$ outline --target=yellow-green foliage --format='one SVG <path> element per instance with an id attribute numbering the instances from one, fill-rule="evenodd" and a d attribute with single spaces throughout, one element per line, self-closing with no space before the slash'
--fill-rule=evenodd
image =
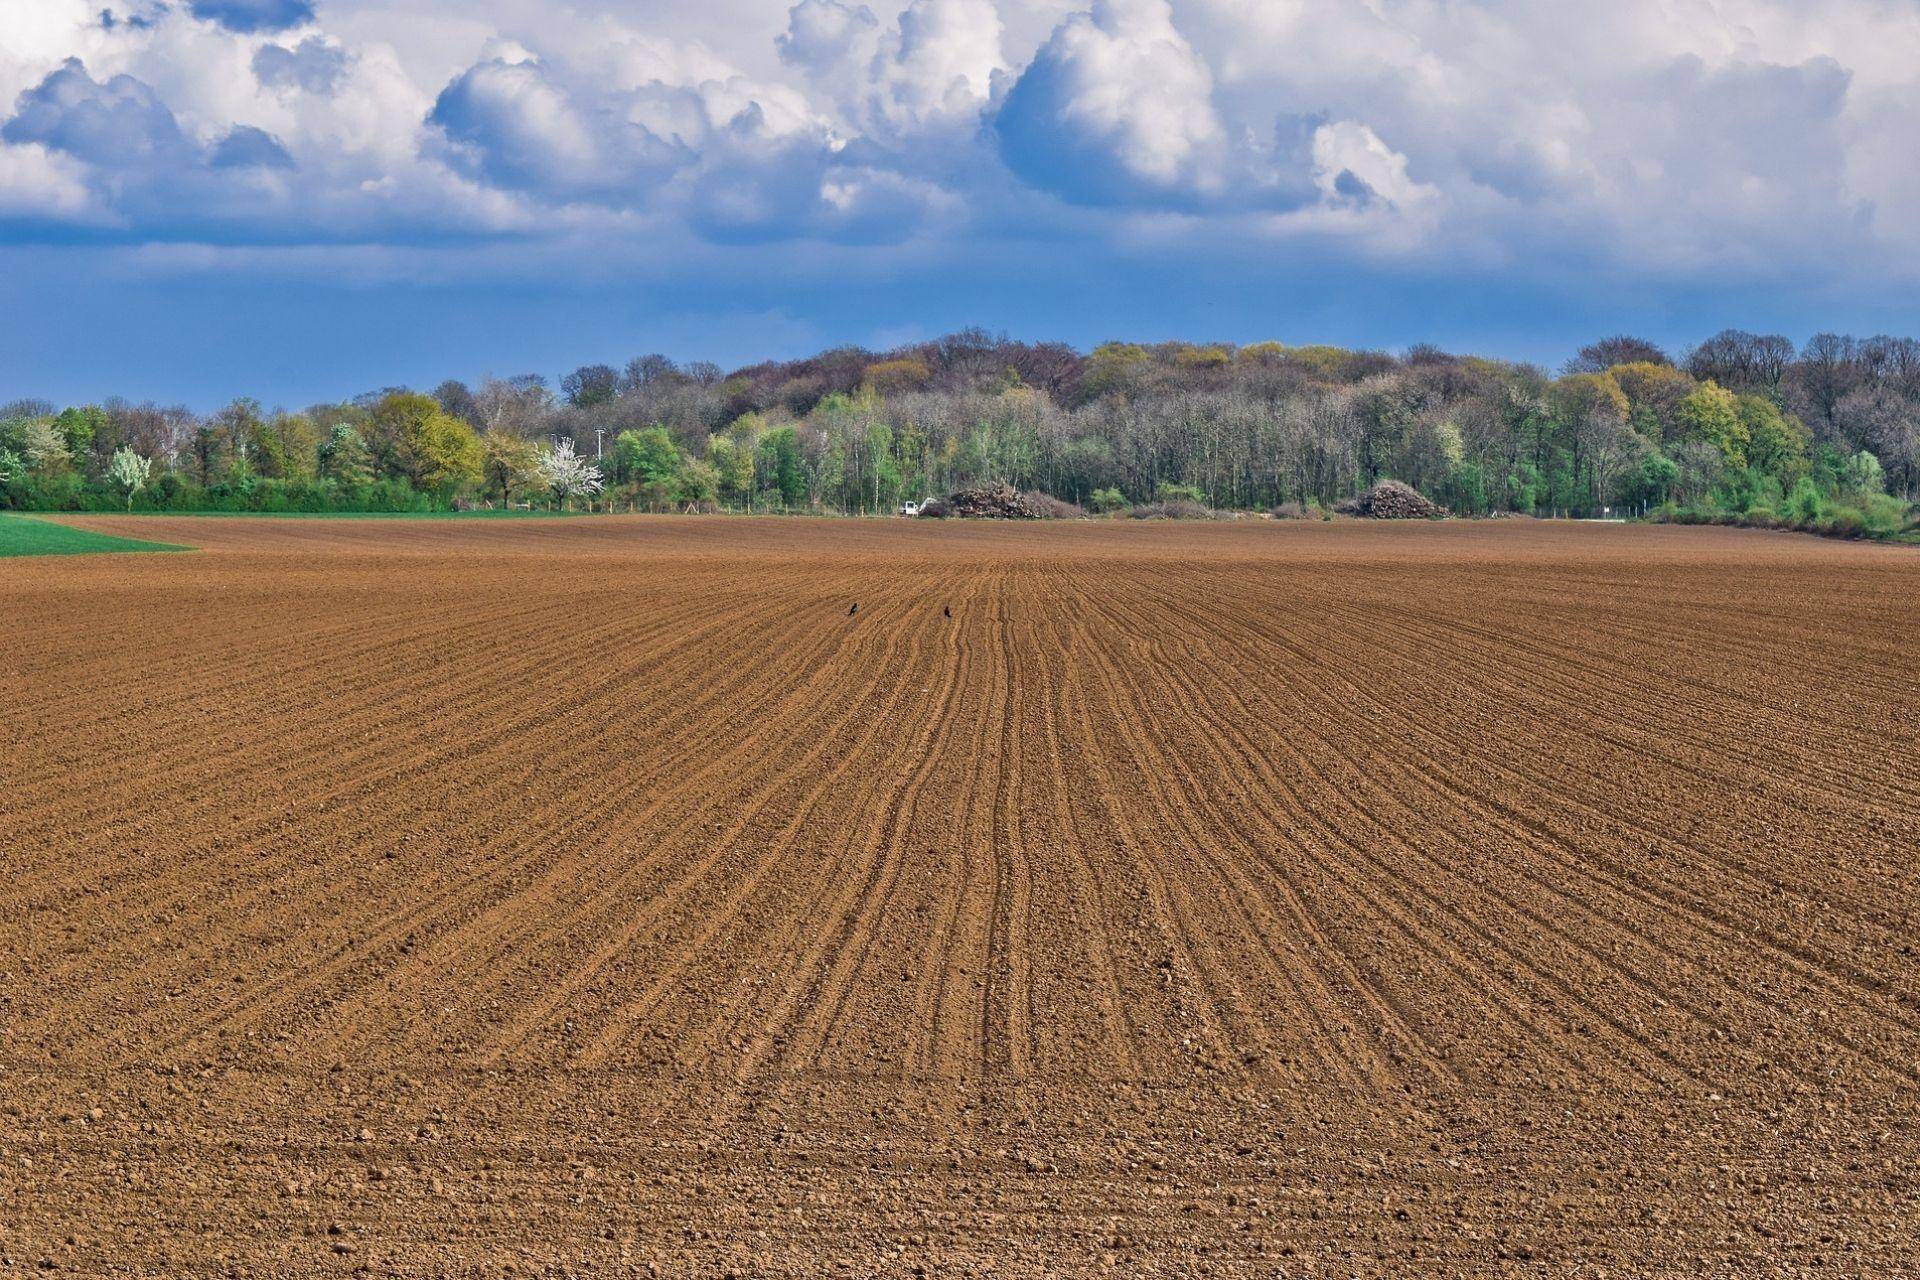
<path id="1" fill-rule="evenodd" d="M 1477 356 L 1469 356 L 1461 358 L 1460 367 L 1478 377 L 1490 379 L 1503 378 L 1511 373 L 1513 366 L 1506 362 L 1490 358 Z"/>
<path id="2" fill-rule="evenodd" d="M 1807 472 L 1812 433 L 1796 418 L 1782 413 L 1770 399 L 1755 395 L 1744 395 L 1737 398 L 1736 410 L 1746 437 L 1745 456 L 1748 464 L 1788 482 Z"/>
<path id="3" fill-rule="evenodd" d="M 415 393 L 397 392 L 384 397 L 372 410 L 371 424 L 415 486 L 428 491 L 451 489 L 479 481 L 484 460 L 480 439 L 468 424 L 445 413 L 433 398 Z"/>
<path id="4" fill-rule="evenodd" d="M 1182 345 L 1174 351 L 1174 362 L 1177 367 L 1191 369 L 1207 369 L 1224 367 L 1232 361 L 1232 355 L 1228 348 L 1220 345 L 1198 346 Z"/>
<path id="5" fill-rule="evenodd" d="M 1631 406 L 1627 396 L 1611 373 L 1577 374 L 1563 378 L 1553 386 L 1552 397 L 1561 416 L 1570 421 L 1596 415 L 1607 415 L 1625 423 L 1629 418 Z"/>
<path id="6" fill-rule="evenodd" d="M 1309 345 L 1291 349 L 1286 353 L 1295 360 L 1328 377 L 1338 377 L 1346 367 L 1352 354 L 1341 348 L 1325 345 Z"/>
<path id="7" fill-rule="evenodd" d="M 482 468 L 484 483 L 489 493 L 498 493 L 503 503 L 510 502 L 514 494 L 535 488 L 539 483 L 539 457 L 536 447 L 529 441 L 508 431 L 492 431 L 482 438 Z"/>
<path id="8" fill-rule="evenodd" d="M 1626 396 L 1629 406 L 1629 422 L 1640 434 L 1652 442 L 1658 443 L 1672 436 L 1675 430 L 1679 405 L 1697 386 L 1691 377 L 1669 365 L 1645 361 L 1613 366 L 1607 373 Z"/>
<path id="9" fill-rule="evenodd" d="M 1714 381 L 1707 380 L 1681 401 L 1676 416 L 1681 438 L 1708 442 L 1715 446 L 1729 465 L 1737 468 L 1747 464 L 1748 429 L 1740 414 L 1737 397 Z"/>
<path id="10" fill-rule="evenodd" d="M 912 357 L 875 363 L 866 370 L 864 381 L 866 386 L 882 396 L 917 390 L 925 386 L 930 378 L 930 370 L 923 361 Z"/>
<path id="11" fill-rule="evenodd" d="M 1150 366 L 1152 358 L 1146 349 L 1136 344 L 1122 343 L 1109 343 L 1096 348 L 1088 358 L 1083 378 L 1083 390 L 1091 397 L 1096 397 L 1128 385 L 1135 376 Z"/>

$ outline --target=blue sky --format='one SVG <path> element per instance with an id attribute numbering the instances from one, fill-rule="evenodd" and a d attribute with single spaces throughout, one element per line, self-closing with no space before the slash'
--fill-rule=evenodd
<path id="1" fill-rule="evenodd" d="M 1920 181 L 1909 138 L 1920 99 L 1920 8 L 1910 0 L 1622 0 L 1606 8 L 1532 0 L 869 0 L 658 0 L 561 6 L 521 0 L 38 0 L 0 10 L 0 395 L 76 400 L 119 394 L 209 407 L 239 393 L 290 406 L 394 384 L 566 369 L 652 350 L 734 364 L 847 342 L 882 347 L 971 324 L 1086 346 L 1110 337 L 1314 341 L 1397 348 L 1417 341 L 1555 363 L 1587 339 L 1625 329 L 1679 347 L 1728 325 L 1784 332 L 1918 330 L 1910 301 L 1920 259 Z"/>

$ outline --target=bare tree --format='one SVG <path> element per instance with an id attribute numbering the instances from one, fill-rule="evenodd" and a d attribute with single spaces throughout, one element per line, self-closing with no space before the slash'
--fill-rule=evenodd
<path id="1" fill-rule="evenodd" d="M 1620 365 L 1639 364 L 1672 365 L 1672 361 L 1663 349 L 1650 341 L 1628 335 L 1615 335 L 1585 346 L 1564 367 L 1565 374 L 1601 373 Z"/>
<path id="2" fill-rule="evenodd" d="M 1702 343 L 1689 353 L 1685 365 L 1687 372 L 1701 381 L 1710 379 L 1735 392 L 1775 393 L 1778 389 L 1782 378 L 1794 359 L 1794 346 L 1790 340 L 1780 335 L 1759 335 L 1732 329 L 1723 331 Z"/>

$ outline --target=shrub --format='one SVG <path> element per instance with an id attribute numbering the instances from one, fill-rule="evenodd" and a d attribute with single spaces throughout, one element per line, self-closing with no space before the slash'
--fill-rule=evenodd
<path id="1" fill-rule="evenodd" d="M 1880 494 L 1884 492 L 1884 470 L 1878 457 L 1865 449 L 1846 459 L 1844 466 L 1844 480 L 1849 491 L 1861 495 Z"/>
<path id="2" fill-rule="evenodd" d="M 1836 537 L 1847 538 L 1858 538 L 1865 535 L 1867 528 L 1866 519 L 1860 510 L 1847 506 L 1835 506 L 1820 531 Z"/>
<path id="3" fill-rule="evenodd" d="M 1128 518 L 1146 520 L 1161 519 L 1184 520 L 1212 520 L 1217 513 L 1200 502 L 1181 499 L 1135 505 L 1125 513 Z"/>
<path id="4" fill-rule="evenodd" d="M 84 509 L 85 484 L 80 476 L 70 471 L 62 471 L 51 474 L 43 474 L 32 484 L 35 490 L 34 505 L 43 510 L 75 511 Z"/>
<path id="5" fill-rule="evenodd" d="M 1024 495 L 1027 502 L 1039 518 L 1048 519 L 1076 519 L 1086 517 L 1085 509 L 1043 492 L 1033 491 Z"/>
<path id="6" fill-rule="evenodd" d="M 1899 532 L 1906 522 L 1906 504 L 1900 499 L 1883 493 L 1865 495 L 1860 502 L 1860 510 L 1867 535 L 1875 537 L 1887 537 Z"/>
<path id="7" fill-rule="evenodd" d="M 1115 487 L 1095 489 L 1090 496 L 1090 502 L 1094 511 L 1103 514 L 1109 514 L 1120 510 L 1127 505 L 1125 495 Z"/>
<path id="8" fill-rule="evenodd" d="M 1785 500 L 1784 513 L 1788 520 L 1798 524 L 1812 525 L 1826 516 L 1826 502 L 1812 478 L 1803 475 L 1795 484 Z"/>

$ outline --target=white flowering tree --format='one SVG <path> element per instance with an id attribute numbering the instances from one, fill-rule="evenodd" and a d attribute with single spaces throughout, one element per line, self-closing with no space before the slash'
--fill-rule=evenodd
<path id="1" fill-rule="evenodd" d="M 38 472 L 49 472 L 68 461 L 70 456 L 65 437 L 61 431 L 47 421 L 36 421 L 26 425 L 21 434 L 21 444 L 29 469 Z"/>
<path id="2" fill-rule="evenodd" d="M 113 455 L 107 471 L 108 478 L 125 492 L 127 508 L 130 512 L 134 494 L 146 485 L 151 475 L 152 460 L 136 453 L 130 448 L 122 446 Z"/>
<path id="3" fill-rule="evenodd" d="M 599 468 L 576 454 L 572 440 L 561 439 L 551 447 L 542 451 L 539 461 L 539 471 L 548 488 L 560 498 L 564 510 L 573 498 L 589 498 L 602 490 L 604 478 Z"/>

